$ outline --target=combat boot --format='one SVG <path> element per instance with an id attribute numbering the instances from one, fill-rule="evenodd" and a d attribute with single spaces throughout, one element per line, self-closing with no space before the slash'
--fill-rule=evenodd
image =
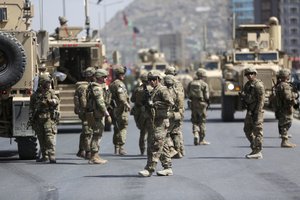
<path id="1" fill-rule="evenodd" d="M 207 141 L 203 139 L 203 141 L 202 139 L 199 143 L 199 145 L 209 145 L 211 143 Z"/>
<path id="2" fill-rule="evenodd" d="M 115 149 L 114 154 L 119 155 L 120 153 L 120 147 L 116 146 L 115 145 Z"/>
<path id="3" fill-rule="evenodd" d="M 283 138 L 282 137 L 281 147 L 284 148 L 292 148 L 296 147 L 296 144 L 291 143 L 287 140 L 289 139 Z"/>
<path id="4" fill-rule="evenodd" d="M 51 155 L 49 155 L 49 160 L 51 164 L 55 164 L 56 163 L 56 159 L 55 156 Z"/>
<path id="5" fill-rule="evenodd" d="M 79 150 L 77 154 L 75 155 L 80 158 L 85 158 L 86 154 L 85 156 L 85 151 L 83 150 Z"/>
<path id="6" fill-rule="evenodd" d="M 91 158 L 91 153 L 92 152 L 88 151 L 85 153 L 85 158 L 86 160 L 90 160 Z"/>
<path id="7" fill-rule="evenodd" d="M 258 152 L 253 154 L 250 154 L 246 155 L 246 158 L 251 159 L 262 159 L 263 157 L 261 151 Z"/>
<path id="8" fill-rule="evenodd" d="M 92 153 L 91 156 L 91 158 L 88 163 L 91 164 L 104 164 L 108 162 L 108 161 L 101 158 L 100 157 L 98 154 L 99 153 Z"/>
<path id="9" fill-rule="evenodd" d="M 169 154 L 171 158 L 175 156 L 175 155 L 179 153 L 173 148 L 175 147 L 170 147 L 170 149 Z"/>
<path id="10" fill-rule="evenodd" d="M 36 159 L 36 162 L 48 162 L 49 160 L 48 156 L 47 156 L 40 158 Z"/>
<path id="11" fill-rule="evenodd" d="M 152 176 L 152 172 L 149 171 L 145 169 L 141 171 L 140 170 L 138 174 L 143 177 L 148 177 Z"/>
<path id="12" fill-rule="evenodd" d="M 160 171 L 157 171 L 157 175 L 160 176 L 172 176 L 173 174 L 172 168 L 166 168 L 168 169 L 164 169 Z"/>
<path id="13" fill-rule="evenodd" d="M 124 148 L 125 147 L 120 147 L 119 151 L 119 155 L 126 155 L 127 153 Z"/>
<path id="14" fill-rule="evenodd" d="M 173 158 L 179 159 L 183 157 L 183 154 L 180 152 L 177 153 L 179 154 L 176 154 Z"/>

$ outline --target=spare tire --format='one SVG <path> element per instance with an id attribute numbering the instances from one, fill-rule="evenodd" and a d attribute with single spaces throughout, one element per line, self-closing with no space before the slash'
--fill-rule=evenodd
<path id="1" fill-rule="evenodd" d="M 26 56 L 25 51 L 22 44 L 12 35 L 10 33 L 0 32 L 0 89 L 3 90 L 8 88 L 12 86 L 18 82 L 22 77 L 25 69 L 26 63 Z"/>

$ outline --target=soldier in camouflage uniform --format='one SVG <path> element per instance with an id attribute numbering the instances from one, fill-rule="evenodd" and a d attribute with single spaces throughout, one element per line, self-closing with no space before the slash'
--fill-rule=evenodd
<path id="1" fill-rule="evenodd" d="M 151 128 L 148 134 L 149 139 L 148 148 L 147 163 L 144 170 L 140 171 L 138 175 L 145 177 L 150 177 L 155 170 L 157 164 L 159 160 L 162 162 L 163 170 L 157 171 L 157 175 L 162 176 L 168 176 L 173 175 L 171 158 L 169 154 L 169 147 L 166 141 L 167 136 L 167 132 L 169 125 L 169 110 L 174 104 L 173 100 L 167 88 L 160 83 L 160 80 L 163 78 L 159 72 L 151 71 L 148 75 L 148 79 L 153 89 L 151 93 L 151 97 L 149 103 L 150 108 L 151 106 L 151 112 L 148 114 L 151 114 Z"/>
<path id="2" fill-rule="evenodd" d="M 299 91 L 295 90 L 289 81 L 290 75 L 290 71 L 287 69 L 283 69 L 278 72 L 278 82 L 275 88 L 276 96 L 276 104 L 275 102 L 276 110 L 276 115 L 278 119 L 278 125 L 279 133 L 282 139 L 281 146 L 282 147 L 288 148 L 292 148 L 296 146 L 297 145 L 293 144 L 288 141 L 288 131 L 292 124 L 293 114 L 293 106 L 297 105 L 297 98 L 299 97 L 298 92 Z"/>
<path id="3" fill-rule="evenodd" d="M 134 107 L 132 108 L 131 113 L 133 114 L 136 124 L 137 128 L 140 130 L 139 145 L 141 155 L 145 155 L 144 154 L 146 148 L 146 144 L 149 127 L 150 116 L 148 112 L 146 112 L 146 108 L 148 101 L 150 97 L 150 93 L 152 89 L 150 85 L 148 83 L 148 78 L 147 73 L 142 73 L 144 74 L 141 74 L 140 78 L 142 82 L 139 86 L 137 86 L 133 92 L 130 100 L 134 103 Z"/>
<path id="4" fill-rule="evenodd" d="M 81 81 L 76 83 L 76 89 L 74 95 L 74 111 L 78 116 L 81 121 L 82 127 L 82 133 L 80 134 L 79 145 L 79 150 L 77 154 L 77 156 L 82 158 L 89 159 L 90 159 L 91 155 L 90 148 L 90 142 L 92 133 L 92 129 L 91 128 L 88 124 L 88 122 L 86 118 L 86 112 L 87 100 L 86 98 L 87 94 L 87 90 L 89 83 L 93 82 L 95 70 L 96 69 L 92 67 L 88 67 L 84 72 L 84 76 L 86 80 L 87 81 Z"/>
<path id="5" fill-rule="evenodd" d="M 244 87 L 240 94 L 241 100 L 246 107 L 247 111 L 244 123 L 244 131 L 247 138 L 249 140 L 252 151 L 251 153 L 246 155 L 246 158 L 251 159 L 262 159 L 263 157 L 261 151 L 262 151 L 263 135 L 263 115 L 264 111 L 263 111 L 265 95 L 264 85 L 262 81 L 256 78 L 257 72 L 253 67 L 248 67 L 250 68 L 245 69 L 244 75 L 246 76 L 248 80 L 244 86 Z"/>
<path id="6" fill-rule="evenodd" d="M 209 142 L 204 139 L 206 134 L 206 126 L 207 110 L 209 103 L 209 88 L 207 84 L 202 79 L 206 76 L 206 72 L 203 68 L 199 68 L 196 73 L 196 79 L 189 83 L 187 91 L 187 95 L 188 97 L 191 101 L 191 108 L 192 114 L 191 118 L 193 126 L 194 144 L 195 145 L 206 145 L 210 144 Z"/>
<path id="7" fill-rule="evenodd" d="M 176 120 L 172 119 L 170 122 L 171 131 L 170 135 L 173 141 L 175 150 L 178 152 L 174 157 L 175 158 L 182 158 L 184 155 L 184 141 L 183 137 L 182 130 L 184 115 L 184 97 L 185 99 L 184 89 L 182 83 L 178 80 L 175 77 L 177 73 L 175 67 L 171 66 L 170 66 L 166 68 L 165 73 L 168 77 L 167 80 L 168 78 L 170 84 L 168 87 L 166 83 L 165 84 L 169 89 L 171 94 L 173 94 L 174 98 L 175 106 L 172 110 Z M 172 79 L 173 81 L 170 80 Z"/>
<path id="8" fill-rule="evenodd" d="M 109 118 L 109 114 L 106 107 L 105 100 L 105 94 L 103 88 L 108 74 L 106 70 L 102 69 L 97 69 L 95 72 L 96 81 L 89 84 L 87 94 L 87 116 L 88 123 L 92 126 L 93 132 L 91 140 L 91 147 L 90 145 L 91 153 L 91 157 L 88 164 L 104 164 L 108 161 L 103 159 L 99 156 L 100 144 L 101 140 L 104 129 L 104 118 L 105 116 Z"/>
<path id="9" fill-rule="evenodd" d="M 39 142 L 41 150 L 42 157 L 36 161 L 39 162 L 45 162 L 50 161 L 50 163 L 56 163 L 55 152 L 56 139 L 57 129 L 57 123 L 59 119 L 58 107 L 60 102 L 58 97 L 55 93 L 51 88 L 51 80 L 49 76 L 45 74 L 39 76 L 39 81 L 40 85 L 38 87 L 37 91 L 33 93 L 33 94 L 30 98 L 30 118 L 33 129 L 37 135 Z"/>
<path id="10" fill-rule="evenodd" d="M 124 147 L 127 135 L 128 117 L 130 109 L 129 98 L 126 87 L 123 81 L 125 80 L 126 67 L 121 66 L 117 66 L 114 70 L 114 71 L 116 78 L 109 86 L 109 90 L 111 94 L 111 103 L 113 108 L 112 112 L 113 114 L 112 118 L 113 118 L 114 131 L 113 138 L 113 143 L 115 147 L 115 154 L 121 155 L 125 155 L 126 153 Z"/>

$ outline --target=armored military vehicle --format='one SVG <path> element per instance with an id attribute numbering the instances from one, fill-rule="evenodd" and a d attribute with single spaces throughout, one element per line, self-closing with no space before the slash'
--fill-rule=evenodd
<path id="1" fill-rule="evenodd" d="M 272 92 L 273 81 L 276 81 L 276 73 L 282 68 L 290 68 L 291 66 L 289 62 L 288 56 L 281 51 L 281 26 L 280 26 L 277 18 L 271 17 L 268 24 L 246 24 L 238 26 L 235 31 L 234 46 L 232 52 L 228 53 L 225 58 L 225 62 L 223 74 L 222 97 L 222 121 L 233 121 L 235 111 L 242 111 L 243 107 L 239 97 L 239 93 L 242 89 L 247 80 L 244 74 L 245 69 L 251 66 L 255 68 L 258 73 L 257 78 L 263 81 L 265 88 L 265 105 L 270 106 L 270 99 Z"/>
<path id="2" fill-rule="evenodd" d="M 138 53 L 139 59 L 140 59 L 140 63 L 138 64 L 142 71 L 143 70 L 149 71 L 152 70 L 158 70 L 164 72 L 166 68 L 168 65 L 167 60 L 166 62 L 164 54 L 154 49 L 140 49 Z"/>
<path id="3" fill-rule="evenodd" d="M 220 57 L 214 54 L 209 54 L 204 58 L 202 62 L 202 66 L 206 71 L 206 76 L 205 81 L 208 85 L 209 86 L 210 98 L 210 103 L 221 103 L 222 83 L 222 76 L 221 61 Z"/>
<path id="4" fill-rule="evenodd" d="M 31 19 L 33 16 L 33 7 L 29 0 L 1 0 L 0 5 L 0 137 L 14 138 L 17 143 L 18 149 L 20 159 L 35 159 L 37 156 L 37 139 L 33 130 L 27 126 L 29 119 L 29 108 L 30 96 L 33 90 L 33 80 L 38 71 L 37 42 L 37 37 L 35 32 L 31 30 Z"/>
<path id="5" fill-rule="evenodd" d="M 89 30 L 89 18 L 86 12 L 86 36 L 79 36 L 83 29 L 82 27 L 69 26 L 65 25 L 57 28 L 55 34 L 50 34 L 48 42 L 49 49 L 48 50 L 48 55 L 46 59 L 46 66 L 48 71 L 52 74 L 58 74 L 62 72 L 67 76 L 62 82 L 59 78 L 55 78 L 54 89 L 59 91 L 61 101 L 60 104 L 60 124 L 68 124 L 79 123 L 80 121 L 78 117 L 74 112 L 74 108 L 73 97 L 77 81 L 84 81 L 83 72 L 87 67 L 101 67 L 105 66 L 105 47 L 100 39 L 97 31 L 94 31 L 90 37 Z M 88 4 L 87 0 L 85 0 L 85 6 L 89 5 Z M 64 18 L 60 17 L 59 19 L 67 20 Z"/>

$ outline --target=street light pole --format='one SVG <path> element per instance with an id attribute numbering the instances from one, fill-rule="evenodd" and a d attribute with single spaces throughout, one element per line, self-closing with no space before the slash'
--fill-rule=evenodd
<path id="1" fill-rule="evenodd" d="M 104 42 L 107 47 L 107 32 L 106 28 L 107 18 L 107 10 L 106 12 L 107 7 L 117 4 L 119 4 L 123 2 L 123 0 L 119 1 L 118 1 L 106 4 L 103 5 L 104 11 Z"/>

